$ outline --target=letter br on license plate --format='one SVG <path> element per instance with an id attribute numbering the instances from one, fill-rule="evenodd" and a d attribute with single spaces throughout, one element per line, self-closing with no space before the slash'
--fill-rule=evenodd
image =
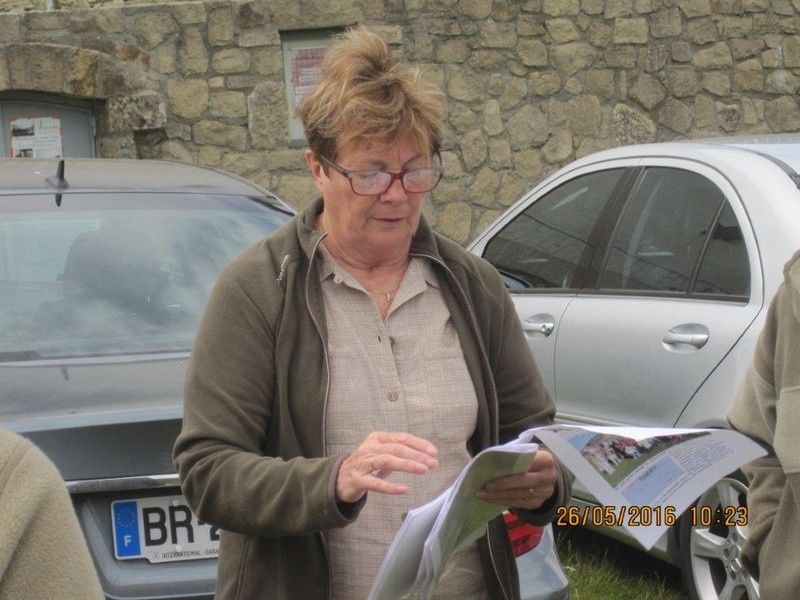
<path id="1" fill-rule="evenodd" d="M 144 558 L 152 563 L 214 558 L 218 555 L 219 545 L 219 536 L 216 528 L 202 522 L 191 511 L 182 495 L 130 499 L 112 502 L 111 507 L 115 557 L 120 560 Z"/>

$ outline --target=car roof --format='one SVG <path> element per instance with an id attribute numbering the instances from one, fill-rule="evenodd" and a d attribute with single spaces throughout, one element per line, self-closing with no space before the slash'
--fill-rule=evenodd
<path id="1" fill-rule="evenodd" d="M 162 160 L 65 158 L 64 163 L 64 178 L 67 183 L 67 188 L 60 188 L 54 183 L 60 159 L 21 159 L 0 159 L 0 195 L 27 193 L 53 193 L 59 191 L 63 193 L 86 192 L 143 192 L 204 193 L 248 196 L 277 201 L 284 209 L 289 207 L 269 192 L 235 175 L 196 165 Z"/>
<path id="2" fill-rule="evenodd" d="M 790 133 L 788 134 L 770 134 L 749 136 L 706 138 L 624 146 L 598 152 L 576 161 L 575 166 L 611 159 L 645 156 L 653 156 L 696 157 L 700 155 L 707 157 L 712 154 L 715 147 L 754 153 L 764 157 L 787 171 L 787 167 L 796 174 L 800 172 L 800 134 Z"/>

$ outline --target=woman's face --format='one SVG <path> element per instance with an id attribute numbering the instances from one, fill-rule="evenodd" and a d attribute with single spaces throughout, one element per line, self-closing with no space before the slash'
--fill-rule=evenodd
<path id="1" fill-rule="evenodd" d="M 333 242 L 341 249 L 358 259 L 367 263 L 392 258 L 408 251 L 412 237 L 416 231 L 419 223 L 422 205 L 426 193 L 409 193 L 404 190 L 400 181 L 395 180 L 387 191 L 381 194 L 368 196 L 355 194 L 347 177 L 328 166 L 325 171 L 309 149 L 306 154 L 308 162 L 324 201 L 324 225 Z M 385 171 L 396 173 L 405 170 L 429 166 L 430 160 L 428 155 L 418 149 L 411 136 L 407 134 L 391 144 L 366 143 L 352 146 L 335 157 L 327 157 L 348 171 Z"/>

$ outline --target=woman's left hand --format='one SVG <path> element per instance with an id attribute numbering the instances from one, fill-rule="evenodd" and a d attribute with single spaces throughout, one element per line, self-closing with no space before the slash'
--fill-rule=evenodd
<path id="1" fill-rule="evenodd" d="M 556 462 L 553 456 L 549 451 L 541 449 L 536 452 L 532 466 L 527 472 L 514 474 L 496 478 L 486 483 L 484 487 L 475 494 L 476 498 L 492 503 L 499 504 L 513 508 L 528 509 L 537 509 L 554 494 L 557 480 Z"/>

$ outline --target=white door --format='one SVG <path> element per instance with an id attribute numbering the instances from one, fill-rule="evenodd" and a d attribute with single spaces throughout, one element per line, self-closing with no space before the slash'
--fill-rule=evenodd
<path id="1" fill-rule="evenodd" d="M 21 97 L 0 100 L 0 154 L 3 158 L 14 157 L 46 158 L 79 157 L 95 157 L 94 128 L 93 116 L 91 109 L 71 103 Z"/>
<path id="2" fill-rule="evenodd" d="M 582 291 L 570 304 L 560 324 L 555 372 L 559 417 L 569 421 L 672 427 L 696 390 L 719 363 L 755 317 L 761 305 L 760 294 L 751 294 L 751 270 L 757 269 L 754 238 L 735 192 L 721 175 L 706 167 L 687 163 L 678 168 L 665 165 L 644 168 L 614 228 L 607 235 L 613 241 L 596 268 L 594 289 Z"/>

